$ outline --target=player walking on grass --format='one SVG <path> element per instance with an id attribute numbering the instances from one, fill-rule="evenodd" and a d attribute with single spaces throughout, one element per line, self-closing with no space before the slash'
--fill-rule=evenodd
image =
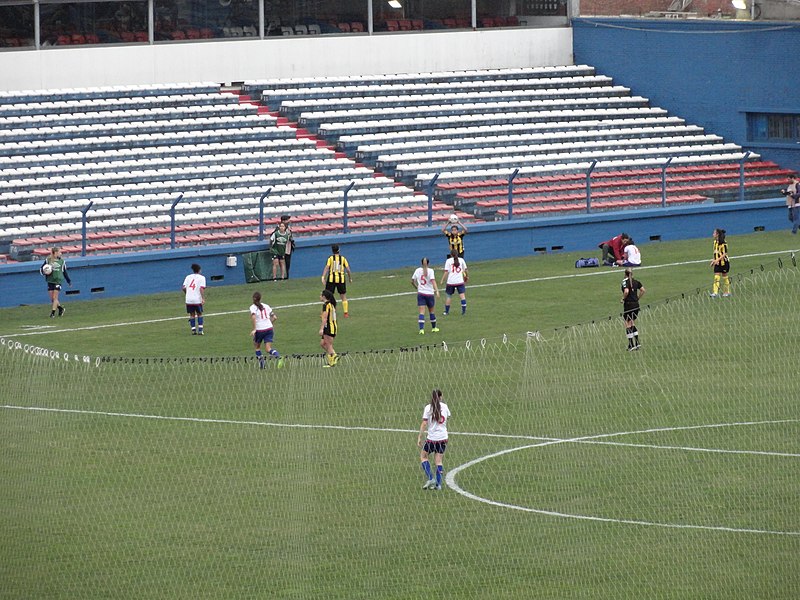
<path id="1" fill-rule="evenodd" d="M 456 250 L 452 250 L 450 256 L 445 263 L 444 272 L 441 283 L 446 283 L 446 296 L 444 312 L 446 317 L 449 313 L 451 302 L 451 298 L 454 292 L 458 292 L 460 298 L 462 315 L 466 314 L 467 304 L 465 293 L 465 284 L 468 280 L 467 264 L 464 259 L 459 257 Z"/>
<path id="2" fill-rule="evenodd" d="M 420 455 L 421 465 L 427 479 L 422 489 L 434 490 L 440 490 L 443 476 L 443 457 L 446 450 L 448 439 L 447 421 L 451 414 L 448 406 L 442 400 L 442 391 L 436 388 L 432 393 L 430 403 L 424 407 L 417 444 L 421 451 Z M 429 455 L 432 451 L 435 457 L 436 472 L 434 477 L 429 460 Z M 424 444 L 422 435 L 427 432 Z"/>
<path id="3" fill-rule="evenodd" d="M 186 310 L 189 315 L 189 323 L 192 335 L 204 335 L 204 328 L 203 311 L 205 298 L 204 297 L 204 291 L 206 287 L 206 279 L 201 273 L 201 269 L 200 265 L 195 263 L 191 265 L 192 273 L 186 276 L 182 286 L 182 290 L 185 294 L 185 298 Z"/>
<path id="4" fill-rule="evenodd" d="M 261 302 L 262 297 L 259 291 L 255 291 L 252 297 L 253 304 L 251 305 L 249 310 L 253 326 L 251 333 L 254 342 L 255 354 L 258 360 L 261 369 L 265 369 L 265 356 L 262 355 L 261 346 L 263 344 L 267 354 L 277 360 L 277 367 L 281 369 L 284 365 L 284 359 L 277 350 L 272 348 L 273 337 L 274 333 L 273 325 L 277 317 L 270 306 Z"/>
<path id="5" fill-rule="evenodd" d="M 625 276 L 621 284 L 622 293 L 622 297 L 620 301 L 623 305 L 623 318 L 625 325 L 628 344 L 628 351 L 638 350 L 641 346 L 638 335 L 638 330 L 635 323 L 640 309 L 639 300 L 646 292 L 643 284 L 634 278 L 631 269 L 625 269 Z"/>
<path id="6" fill-rule="evenodd" d="M 59 296 L 64 280 L 71 286 L 71 280 L 68 274 L 66 263 L 62 256 L 60 248 L 53 247 L 48 256 L 40 268 L 40 272 L 45 278 L 48 290 L 48 294 L 51 304 L 50 318 L 54 318 L 57 312 L 59 317 L 63 316 L 65 309 L 60 303 Z"/>
<path id="7" fill-rule="evenodd" d="M 333 244 L 331 248 L 332 253 L 327 260 L 321 277 L 322 282 L 331 293 L 338 292 L 343 305 L 344 314 L 345 318 L 349 317 L 348 302 L 346 294 L 346 287 L 345 274 L 352 284 L 352 274 L 347 259 L 339 253 L 339 248 L 338 244 Z"/>
<path id="8" fill-rule="evenodd" d="M 728 256 L 728 248 L 724 229 L 715 229 L 713 233 L 713 258 L 710 264 L 713 266 L 714 274 L 714 280 L 710 297 L 715 298 L 719 298 L 720 286 L 720 279 L 722 282 L 722 297 L 731 297 L 729 272 L 730 268 L 730 262 Z"/>
<path id="9" fill-rule="evenodd" d="M 334 339 L 338 331 L 336 315 L 336 307 L 337 303 L 333 294 L 330 290 L 326 289 L 321 292 L 320 299 L 323 304 L 319 334 L 321 338 L 320 345 L 326 352 L 326 361 L 325 368 L 329 368 L 335 366 L 338 362 L 338 356 L 335 351 L 333 345 Z"/>
<path id="10" fill-rule="evenodd" d="M 411 279 L 412 284 L 417 290 L 418 320 L 419 334 L 424 336 L 425 314 L 426 306 L 428 311 L 431 324 L 431 331 L 434 333 L 439 332 L 437 324 L 436 316 L 434 312 L 435 302 L 435 298 L 439 296 L 439 292 L 433 269 L 429 268 L 429 262 L 427 258 L 422 258 L 420 267 L 416 269 Z"/>

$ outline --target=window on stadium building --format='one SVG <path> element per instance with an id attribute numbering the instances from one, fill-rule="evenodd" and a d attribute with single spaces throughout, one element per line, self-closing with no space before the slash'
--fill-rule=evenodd
<path id="1" fill-rule="evenodd" d="M 109 43 L 148 43 L 148 1 L 106 2 L 50 2 L 43 0 L 40 4 L 40 42 L 42 46 L 55 46 Z"/>
<path id="2" fill-rule="evenodd" d="M 758 113 L 747 113 L 748 141 L 758 142 L 795 143 L 800 141 L 800 114 Z"/>
<path id="3" fill-rule="evenodd" d="M 33 4 L 0 4 L 0 47 L 7 48 L 33 47 L 35 42 L 35 17 Z"/>

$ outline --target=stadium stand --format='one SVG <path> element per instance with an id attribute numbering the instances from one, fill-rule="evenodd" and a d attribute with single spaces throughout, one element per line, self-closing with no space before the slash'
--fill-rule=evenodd
<path id="1" fill-rule="evenodd" d="M 171 209 L 175 200 L 175 244 L 189 245 L 256 240 L 261 197 L 265 221 L 274 222 L 280 214 L 292 214 L 296 235 L 343 232 L 344 189 L 348 188 L 348 232 L 427 226 L 428 192 L 435 194 L 433 215 L 437 225 L 456 209 L 464 220 L 507 218 L 509 175 L 516 170 L 513 216 L 541 216 L 587 209 L 586 172 L 592 167 L 591 210 L 615 210 L 662 203 L 662 170 L 669 204 L 737 200 L 740 167 L 746 157 L 741 148 L 667 113 L 585 65 L 572 66 L 390 75 L 276 79 L 245 82 L 239 90 L 224 90 L 212 83 L 112 87 L 0 93 L 0 253 L 17 261 L 36 256 L 39 249 L 56 243 L 79 251 L 85 213 L 88 252 L 123 252 L 171 246 Z M 747 198 L 766 197 L 789 172 L 752 155 L 743 170 Z"/>

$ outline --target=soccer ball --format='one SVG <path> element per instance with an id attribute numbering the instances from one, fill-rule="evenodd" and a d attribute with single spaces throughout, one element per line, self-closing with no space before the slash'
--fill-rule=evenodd
<path id="1" fill-rule="evenodd" d="M 458 221 L 459 220 L 457 215 L 455 214 L 451 214 L 448 219 L 450 223 L 457 223 Z"/>
<path id="2" fill-rule="evenodd" d="M 42 272 L 46 275 L 50 275 L 52 273 L 53 269 L 52 264 L 51 266 L 49 263 L 45 263 L 42 268 Z"/>

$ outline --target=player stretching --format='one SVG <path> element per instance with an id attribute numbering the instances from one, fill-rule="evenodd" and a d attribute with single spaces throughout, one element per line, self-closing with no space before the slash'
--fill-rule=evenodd
<path id="1" fill-rule="evenodd" d="M 204 291 L 206 287 L 206 278 L 201 274 L 201 268 L 199 264 L 191 264 L 192 273 L 186 276 L 182 286 L 182 290 L 185 294 L 185 298 L 186 310 L 190 317 L 189 322 L 192 335 L 204 335 L 203 326 Z"/>

